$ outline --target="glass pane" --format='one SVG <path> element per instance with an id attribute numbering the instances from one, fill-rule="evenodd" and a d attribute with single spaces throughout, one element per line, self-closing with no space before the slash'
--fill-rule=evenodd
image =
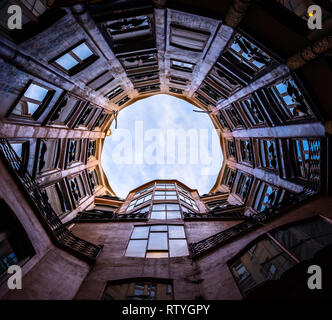
<path id="1" fill-rule="evenodd" d="M 165 210 L 165 204 L 154 204 L 153 206 L 153 210 Z"/>
<path id="2" fill-rule="evenodd" d="M 178 204 L 167 204 L 167 210 L 180 210 L 180 208 Z"/>
<path id="3" fill-rule="evenodd" d="M 167 214 L 167 219 L 180 219 L 181 217 L 180 211 L 168 211 Z"/>
<path id="4" fill-rule="evenodd" d="M 163 195 L 155 195 L 154 199 L 157 200 L 164 200 L 165 198 L 165 196 Z"/>
<path id="5" fill-rule="evenodd" d="M 185 238 L 184 227 L 182 226 L 168 226 L 169 232 L 169 238 Z"/>
<path id="6" fill-rule="evenodd" d="M 151 226 L 151 231 L 167 231 L 167 225 L 153 225 L 155 226 Z"/>
<path id="7" fill-rule="evenodd" d="M 177 200 L 177 196 L 175 195 L 167 195 L 166 198 L 166 200 Z"/>
<path id="8" fill-rule="evenodd" d="M 57 59 L 55 62 L 67 70 L 69 70 L 79 63 L 76 59 L 75 59 L 68 53 L 63 56 Z"/>
<path id="9" fill-rule="evenodd" d="M 263 239 L 245 253 L 230 266 L 236 280 L 242 292 L 246 293 L 260 284 L 268 280 L 279 279 L 283 273 L 295 265 L 295 262 L 285 253 L 270 239 Z"/>
<path id="10" fill-rule="evenodd" d="M 146 248 L 147 240 L 130 240 L 128 245 L 127 250 L 125 255 L 127 256 L 136 257 L 145 257 L 145 252 Z"/>
<path id="11" fill-rule="evenodd" d="M 185 256 L 189 254 L 186 240 L 170 240 L 169 242 L 170 250 L 169 248 L 170 256 L 171 257 Z"/>
<path id="12" fill-rule="evenodd" d="M 38 109 L 39 105 L 38 104 L 30 103 L 32 102 L 27 102 L 28 108 L 28 115 L 30 115 L 34 114 L 34 112 Z"/>
<path id="13" fill-rule="evenodd" d="M 148 246 L 148 250 L 167 250 L 168 248 L 167 233 L 165 232 L 152 232 L 154 233 L 150 233 L 150 236 Z"/>
<path id="14" fill-rule="evenodd" d="M 28 88 L 24 94 L 24 96 L 41 102 L 43 101 L 48 91 L 47 89 L 34 84 L 31 84 Z"/>
<path id="15" fill-rule="evenodd" d="M 151 215 L 151 219 L 166 219 L 165 211 L 152 211 Z"/>
<path id="16" fill-rule="evenodd" d="M 19 158 L 21 158 L 22 155 L 23 143 L 10 143 L 11 146 Z"/>
<path id="17" fill-rule="evenodd" d="M 146 254 L 146 258 L 168 258 L 168 252 L 147 252 Z"/>
<path id="18" fill-rule="evenodd" d="M 147 239 L 148 237 L 149 227 L 134 227 L 134 230 L 132 234 L 131 239 Z"/>
<path id="19" fill-rule="evenodd" d="M 93 53 L 88 47 L 85 43 L 82 43 L 82 44 L 72 50 L 75 54 L 76 55 L 82 60 L 84 60 L 92 55 L 93 55 Z"/>
<path id="20" fill-rule="evenodd" d="M 279 241 L 299 259 L 304 260 L 311 259 L 317 251 L 332 243 L 332 225 L 320 218 L 319 219 L 299 224 L 299 225 L 289 227 L 282 230 L 279 229 L 271 234 Z"/>

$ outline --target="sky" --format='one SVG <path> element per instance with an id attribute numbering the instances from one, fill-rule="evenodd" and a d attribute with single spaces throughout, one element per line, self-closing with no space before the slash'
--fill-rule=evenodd
<path id="1" fill-rule="evenodd" d="M 102 154 L 102 165 L 111 187 L 119 197 L 125 198 L 129 191 L 149 181 L 156 179 L 177 179 L 193 189 L 197 189 L 201 195 L 209 192 L 216 180 L 223 160 L 218 134 L 207 114 L 192 112 L 199 109 L 187 102 L 169 95 L 159 94 L 138 101 L 120 111 L 117 118 L 118 122 L 116 130 L 114 120 L 111 126 L 112 134 L 105 138 Z"/>

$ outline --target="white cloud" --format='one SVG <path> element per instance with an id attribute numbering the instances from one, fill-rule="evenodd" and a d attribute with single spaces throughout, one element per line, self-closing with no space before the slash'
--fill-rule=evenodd
<path id="1" fill-rule="evenodd" d="M 118 130 L 114 129 L 114 124 L 112 124 L 113 135 L 105 139 L 102 157 L 102 164 L 112 189 L 121 197 L 126 197 L 129 191 L 151 180 L 158 179 L 177 179 L 192 188 L 198 189 L 201 194 L 208 192 L 214 184 L 222 164 L 222 155 L 218 137 L 211 139 L 211 133 L 214 127 L 208 115 L 191 111 L 197 108 L 185 101 L 168 95 L 160 94 L 138 101 L 120 112 L 118 118 Z M 180 129 L 187 134 L 194 128 L 199 134 L 199 129 L 209 130 L 208 140 L 191 145 L 192 149 L 179 150 L 187 156 L 185 164 L 179 164 L 178 145 L 163 145 L 161 137 L 154 137 L 154 147 L 143 138 L 146 132 L 151 135 L 152 131 L 158 136 L 156 129 L 163 130 L 158 133 L 166 138 L 167 129 Z M 120 128 L 129 132 L 133 138 L 132 146 L 127 146 L 128 150 L 123 150 L 124 144 L 119 148 L 119 142 Z M 127 154 L 132 151 L 132 162 L 114 163 L 122 157 L 123 153 L 118 154 L 118 157 L 111 157 L 115 150 L 121 150 Z M 176 152 L 177 164 L 167 164 L 167 155 L 165 151 Z M 197 153 L 201 163 L 195 164 L 190 163 L 190 152 L 193 154 Z M 150 159 L 163 157 L 164 161 L 148 165 L 146 156 Z M 135 120 L 137 129 L 144 134 L 139 134 L 135 142 Z M 146 154 L 145 150 L 150 150 L 150 155 Z M 187 138 L 187 147 L 189 144 L 189 138 Z"/>

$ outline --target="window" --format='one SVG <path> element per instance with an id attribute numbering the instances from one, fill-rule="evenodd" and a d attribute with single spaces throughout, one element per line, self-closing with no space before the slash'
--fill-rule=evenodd
<path id="1" fill-rule="evenodd" d="M 88 158 L 93 157 L 95 157 L 96 151 L 96 140 L 90 140 L 88 141 L 87 156 Z"/>
<path id="2" fill-rule="evenodd" d="M 157 279 L 155 280 L 137 279 L 139 280 L 127 281 L 126 282 L 120 281 L 113 281 L 107 285 L 104 295 L 103 299 L 106 300 L 171 300 L 173 297 L 173 288 L 172 284 L 168 281 L 161 282 Z"/>
<path id="3" fill-rule="evenodd" d="M 183 188 L 178 184 L 177 185 L 177 189 L 191 197 L 191 193 L 187 190 Z"/>
<path id="4" fill-rule="evenodd" d="M 243 162 L 252 163 L 252 151 L 251 144 L 250 140 L 240 140 L 240 149 L 241 161 Z"/>
<path id="5" fill-rule="evenodd" d="M 54 93 L 54 91 L 40 84 L 35 83 L 31 82 L 26 89 L 17 104 L 11 112 L 10 115 L 13 116 L 28 118 L 32 118 L 35 120 L 37 120 L 41 113 L 42 109 L 44 109 L 50 101 Z"/>
<path id="6" fill-rule="evenodd" d="M 295 83 L 293 79 L 289 78 L 278 83 L 268 89 L 276 105 L 280 110 L 285 120 L 290 120 L 307 117 L 312 117 L 312 113 L 307 102 Z"/>
<path id="7" fill-rule="evenodd" d="M 109 99 L 110 100 L 111 100 L 117 96 L 124 91 L 119 85 L 118 87 L 117 87 L 113 89 L 104 96 Z"/>
<path id="8" fill-rule="evenodd" d="M 52 208 L 58 216 L 62 216 L 65 213 L 71 211 L 71 207 L 67 192 L 63 182 L 60 182 L 53 185 L 49 186 L 44 189 L 49 202 L 50 203 Z"/>
<path id="9" fill-rule="evenodd" d="M 60 140 L 56 139 L 41 139 L 40 142 L 38 158 L 37 170 L 39 173 L 52 169 L 56 168 L 58 160 L 60 148 Z"/>
<path id="10" fill-rule="evenodd" d="M 79 139 L 72 140 L 72 139 L 68 141 L 67 152 L 67 165 L 70 165 L 75 162 L 79 162 L 81 158 L 81 148 L 82 140 L 77 140 Z"/>
<path id="11" fill-rule="evenodd" d="M 150 209 L 150 205 L 144 207 L 134 211 L 130 213 L 130 215 L 134 215 L 137 216 L 135 215 L 142 217 L 146 217 L 148 214 Z"/>
<path id="12" fill-rule="evenodd" d="M 220 92 L 222 92 L 224 98 L 227 98 L 234 93 L 240 89 L 244 84 L 244 82 L 230 70 L 229 70 L 225 67 L 225 62 L 222 58 L 222 55 L 215 64 L 208 76 L 208 78 L 218 84 Z M 229 64 L 228 60 L 227 62 L 226 60 L 226 64 Z"/>
<path id="13" fill-rule="evenodd" d="M 261 182 L 257 192 L 256 194 L 255 201 L 253 207 L 257 212 L 262 212 L 266 209 L 268 209 L 272 207 L 276 202 L 278 193 L 278 188 L 269 185 L 263 182 Z"/>
<path id="14" fill-rule="evenodd" d="M 173 183 L 157 183 L 156 186 L 159 189 L 175 189 L 175 184 Z"/>
<path id="15" fill-rule="evenodd" d="M 130 79 L 136 86 L 144 84 L 146 82 L 154 81 L 155 82 L 154 80 L 159 81 L 159 75 L 158 71 L 153 71 L 155 72 L 145 72 L 137 73 L 132 75 L 128 75 L 128 76 Z"/>
<path id="16" fill-rule="evenodd" d="M 276 243 L 266 236 L 255 245 L 255 251 L 249 253 L 251 248 L 230 264 L 230 269 L 242 293 L 245 295 L 251 290 L 264 282 L 268 280 L 277 279 L 286 271 L 295 265 L 295 261 L 284 252 L 282 250 Z M 271 272 L 271 265 L 274 270 L 275 271 Z"/>
<path id="17" fill-rule="evenodd" d="M 206 204 L 209 208 L 210 209 L 212 210 L 218 208 L 227 208 L 229 206 L 229 202 L 228 204 L 227 199 L 222 199 L 224 200 L 218 200 L 207 202 Z"/>
<path id="18" fill-rule="evenodd" d="M 278 167 L 278 161 L 276 147 L 276 143 L 274 140 L 260 139 L 259 141 L 259 145 L 261 161 L 261 166 L 268 169 L 277 169 Z"/>
<path id="19" fill-rule="evenodd" d="M 99 186 L 99 181 L 98 176 L 95 169 L 93 170 L 87 170 L 87 175 L 88 181 L 90 185 L 92 192 L 96 191 L 95 190 L 95 188 L 98 184 Z"/>
<path id="20" fill-rule="evenodd" d="M 192 72 L 195 66 L 196 65 L 188 62 L 186 62 L 173 59 L 171 59 L 171 68 L 182 71 L 188 72 Z"/>
<path id="21" fill-rule="evenodd" d="M 152 225 L 150 226 L 135 226 L 130 239 L 125 256 L 137 257 L 156 258 L 163 258 L 185 256 L 189 254 L 184 230 L 184 227 L 180 225 Z"/>
<path id="22" fill-rule="evenodd" d="M 93 107 L 93 106 L 89 104 L 85 108 L 81 113 L 78 118 L 76 123 L 75 128 L 77 128 L 81 126 L 86 128 L 92 124 L 92 121 L 95 115 L 96 115 L 97 109 Z"/>
<path id="23" fill-rule="evenodd" d="M 183 94 L 183 90 L 178 88 L 173 87 L 169 87 L 169 91 L 176 94 Z"/>
<path id="24" fill-rule="evenodd" d="M 85 190 L 83 181 L 81 176 L 79 175 L 69 180 L 69 186 L 73 197 L 76 203 L 78 204 L 81 199 L 86 196 L 86 192 Z"/>
<path id="25" fill-rule="evenodd" d="M 234 141 L 235 140 L 227 140 L 227 157 L 230 159 L 234 159 L 236 162 L 237 157 L 236 156 L 236 147 Z"/>
<path id="26" fill-rule="evenodd" d="M 271 231 L 257 241 L 252 245 L 243 253 L 232 262 L 229 266 L 241 291 L 245 295 L 258 286 L 269 280 L 279 279 L 284 272 L 291 268 L 297 263 L 302 261 L 311 259 L 318 251 L 332 243 L 332 225 L 321 218 L 316 218 L 287 226 L 283 226 Z"/>
<path id="27" fill-rule="evenodd" d="M 233 187 L 234 182 L 236 177 L 236 170 L 234 170 L 226 166 L 221 183 L 221 184 L 226 185 L 229 189 L 231 191 Z"/>
<path id="28" fill-rule="evenodd" d="M 186 196 L 181 193 L 179 193 L 179 196 L 180 200 L 181 200 L 196 210 L 198 210 L 198 208 L 195 201 L 192 199 Z"/>
<path id="29" fill-rule="evenodd" d="M 124 104 L 131 99 L 126 95 L 126 96 L 122 98 L 118 101 L 115 103 L 119 105 L 117 106 L 122 106 Z"/>
<path id="30" fill-rule="evenodd" d="M 158 204 L 160 203 L 156 204 L 153 204 L 152 208 L 151 219 L 181 219 L 180 205 L 173 203 L 166 203 Z"/>
<path id="31" fill-rule="evenodd" d="M 105 71 L 103 72 L 95 78 L 93 79 L 89 82 L 86 84 L 94 90 L 97 91 L 99 90 L 114 80 L 114 78 L 110 72 L 111 71 Z"/>
<path id="32" fill-rule="evenodd" d="M 220 123 L 223 128 L 226 128 L 230 130 L 230 127 L 225 117 L 222 113 L 221 110 L 219 110 L 218 115 L 218 119 Z"/>
<path id="33" fill-rule="evenodd" d="M 22 142 L 13 140 L 14 141 L 9 141 L 10 144 L 12 148 L 18 157 L 19 159 L 25 167 L 27 166 L 29 158 L 29 141 Z M 12 161 L 14 160 L 13 158 Z"/>
<path id="34" fill-rule="evenodd" d="M 199 30 L 195 30 L 180 26 L 174 25 L 170 25 L 170 45 L 183 49 L 200 52 L 204 50 L 206 44 L 210 36 L 209 32 Z"/>
<path id="35" fill-rule="evenodd" d="M 230 107 L 225 109 L 225 112 L 228 117 L 228 118 L 231 122 L 234 128 L 245 128 L 245 126 L 242 119 L 236 109 L 232 106 Z"/>
<path id="36" fill-rule="evenodd" d="M 241 105 L 244 112 L 248 118 L 251 125 L 251 126 L 255 126 L 260 125 L 265 123 L 265 120 L 262 114 L 254 97 L 251 97 L 240 102 L 240 106 Z"/>
<path id="37" fill-rule="evenodd" d="M 215 88 L 206 82 L 204 80 L 201 86 L 200 85 L 200 90 L 211 98 L 215 103 L 219 101 L 222 97 L 223 99 L 223 94 Z"/>
<path id="38" fill-rule="evenodd" d="M 130 204 L 127 209 L 127 212 L 131 210 L 136 206 L 138 206 L 150 200 L 151 200 L 152 196 L 152 192 L 149 193 L 143 196 L 138 198 L 131 201 Z"/>
<path id="39" fill-rule="evenodd" d="M 133 195 L 136 196 L 137 196 L 146 192 L 153 189 L 154 187 L 154 185 L 149 185 L 151 186 L 145 187 L 145 188 L 138 191 Z"/>
<path id="40" fill-rule="evenodd" d="M 51 123 L 60 124 L 67 124 L 70 119 L 80 105 L 81 101 L 74 97 L 67 94 L 61 101 L 60 103 L 51 117 L 50 120 Z"/>
<path id="41" fill-rule="evenodd" d="M 241 172 L 240 175 L 237 186 L 236 190 L 236 194 L 240 196 L 241 197 L 243 201 L 245 201 L 248 195 L 250 190 L 252 177 L 246 175 Z"/>
<path id="42" fill-rule="evenodd" d="M 133 55 L 133 54 L 123 56 L 119 57 L 119 59 L 123 65 L 126 70 L 140 68 L 149 66 L 153 66 L 158 64 L 157 55 L 155 51 L 156 50 L 149 50 L 147 51 L 141 52 L 138 54 Z"/>
<path id="43" fill-rule="evenodd" d="M 188 84 L 189 80 L 184 78 L 173 76 L 171 76 L 169 81 L 172 83 L 173 83 L 185 86 L 186 85 Z"/>
<path id="44" fill-rule="evenodd" d="M 12 265 L 22 265 L 30 257 L 34 255 L 34 251 L 32 247 L 31 243 L 24 230 L 16 218 L 14 214 L 4 201 L 1 198 L 0 203 L 1 208 L 0 225 L 0 282 L 8 276 L 7 269 Z"/>
<path id="45" fill-rule="evenodd" d="M 293 139 L 293 146 L 296 162 L 296 177 L 307 180 L 308 179 L 315 180 L 319 181 L 320 177 L 320 140 L 314 139 Z"/>
<path id="46" fill-rule="evenodd" d="M 154 196 L 154 200 L 177 200 L 177 195 L 176 191 L 160 191 L 156 190 Z"/>
<path id="47" fill-rule="evenodd" d="M 137 91 L 140 93 L 150 92 L 155 91 L 159 91 L 160 89 L 160 84 L 155 84 L 153 85 L 149 85 L 140 87 L 136 87 Z"/>
<path id="48" fill-rule="evenodd" d="M 270 234 L 288 250 L 292 254 L 301 261 L 308 260 L 312 258 L 316 252 L 332 243 L 332 225 L 323 219 L 319 217 L 314 219 L 290 226 L 283 227 L 273 230 Z"/>
<path id="49" fill-rule="evenodd" d="M 268 55 L 247 39 L 241 35 L 237 35 L 233 43 L 230 47 L 227 52 L 232 61 L 245 70 L 251 72 L 252 75 L 258 71 L 262 69 L 267 65 L 271 63 L 271 59 Z"/>
<path id="50" fill-rule="evenodd" d="M 50 61 L 52 64 L 66 73 L 70 75 L 74 75 L 88 66 L 94 62 L 98 57 L 93 51 L 90 45 L 86 42 L 82 42 L 72 48 L 68 50 L 64 53 Z"/>
<path id="51" fill-rule="evenodd" d="M 213 102 L 208 99 L 198 92 L 196 90 L 195 94 L 195 98 L 200 102 L 206 106 L 212 105 L 214 106 L 216 105 L 215 102 Z"/>
<path id="52" fill-rule="evenodd" d="M 101 128 L 105 122 L 108 116 L 108 114 L 106 112 L 102 111 L 98 116 L 96 120 L 92 126 L 91 129 L 91 131 L 95 130 L 97 128 Z"/>
<path id="53" fill-rule="evenodd" d="M 145 30 L 150 28 L 150 20 L 148 16 L 144 15 L 139 15 L 141 16 L 137 16 L 126 18 L 110 21 L 106 23 L 106 27 L 108 31 L 112 37 L 113 41 L 122 41 L 127 38 L 135 38 L 136 35 L 140 35 Z"/>

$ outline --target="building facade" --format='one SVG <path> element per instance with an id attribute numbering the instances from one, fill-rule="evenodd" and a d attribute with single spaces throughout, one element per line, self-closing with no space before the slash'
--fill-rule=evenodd
<path id="1" fill-rule="evenodd" d="M 312 293 L 301 276 L 309 264 L 316 264 L 328 269 L 332 239 L 331 188 L 331 61 L 332 39 L 331 3 L 327 1 L 222 1 L 219 5 L 210 0 L 200 5 L 187 1 L 96 1 L 89 3 L 78 1 L 9 1 L 1 7 L 0 52 L 0 133 L 1 177 L 0 199 L 4 212 L 0 222 L 0 298 L 5 299 L 233 299 L 268 297 L 322 297 L 325 293 Z M 216 129 L 220 130 L 220 144 L 225 158 L 215 184 L 209 194 L 201 195 L 175 179 L 151 181 L 129 192 L 126 199 L 117 198 L 102 168 L 101 154 L 105 137 L 111 133 L 109 128 L 121 110 L 138 100 L 160 93 L 169 94 L 187 101 L 208 113 Z M 7 285 L 9 265 L 21 265 L 24 285 L 23 290 L 10 290 Z M 310 16 L 306 9 L 311 3 L 322 7 L 322 30 L 310 30 L 306 24 Z M 8 24 L 8 7 L 18 3 L 23 11 L 22 29 L 9 29 Z"/>

